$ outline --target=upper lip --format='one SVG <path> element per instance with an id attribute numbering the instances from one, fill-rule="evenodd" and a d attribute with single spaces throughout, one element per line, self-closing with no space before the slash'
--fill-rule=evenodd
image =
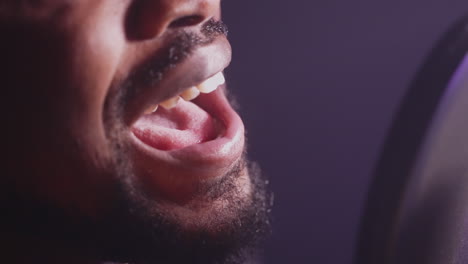
<path id="1" fill-rule="evenodd" d="M 133 97 L 129 105 L 129 111 L 126 111 L 125 119 L 127 124 L 131 125 L 139 118 L 143 115 L 148 108 L 165 100 L 180 94 L 184 90 L 201 83 L 205 80 L 219 72 L 223 71 L 230 64 L 232 51 L 228 40 L 224 37 L 219 37 L 207 46 L 200 46 L 193 50 L 190 55 L 175 67 L 170 69 L 164 73 L 164 77 L 155 86 L 147 85 L 139 89 L 139 93 Z"/>

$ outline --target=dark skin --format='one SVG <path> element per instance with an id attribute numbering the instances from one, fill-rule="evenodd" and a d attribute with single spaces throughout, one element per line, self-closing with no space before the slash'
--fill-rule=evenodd
<path id="1" fill-rule="evenodd" d="M 171 240 L 171 234 L 164 230 L 177 230 L 182 242 L 204 240 L 220 241 L 228 237 L 238 237 L 235 226 L 266 221 L 257 219 L 250 221 L 249 215 L 261 215 L 266 210 L 264 195 L 259 193 L 244 158 L 244 128 L 239 117 L 227 101 L 223 85 L 213 92 L 204 94 L 189 102 L 181 102 L 174 109 L 160 109 L 151 115 L 163 117 L 151 122 L 146 137 L 135 136 L 139 123 L 148 113 L 148 108 L 153 108 L 223 71 L 231 60 L 231 49 L 226 37 L 226 30 L 220 21 L 220 0 L 14 0 L 0 0 L 0 27 L 5 38 L 0 45 L 1 67 L 5 100 L 3 104 L 5 129 L 0 133 L 5 140 L 2 166 L 4 170 L 1 201 L 6 207 L 8 229 L 1 234 L 10 254 L 10 263 L 100 263 L 107 261 L 145 263 L 143 255 L 154 255 L 147 259 L 164 259 L 167 263 L 183 261 L 158 253 L 158 245 L 165 245 L 157 236 Z M 185 128 L 181 131 L 161 129 L 163 123 Z M 79 230 L 79 235 L 65 236 L 67 230 Z M 146 225 L 141 239 L 132 236 Z M 165 148 L 155 147 L 157 142 L 166 142 Z M 161 234 L 152 238 L 146 237 L 147 233 Z M 135 248 L 126 252 L 127 248 L 140 243 Z M 250 210 L 256 202 L 261 206 Z"/>

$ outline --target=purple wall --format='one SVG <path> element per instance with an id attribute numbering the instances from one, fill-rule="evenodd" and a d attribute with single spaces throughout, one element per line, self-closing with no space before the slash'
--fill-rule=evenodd
<path id="1" fill-rule="evenodd" d="M 398 104 L 422 60 L 441 33 L 458 17 L 468 11 L 468 2 L 464 0 L 401 0 L 387 1 L 365 0 L 348 1 L 344 0 L 231 0 L 223 2 L 225 20 L 230 26 L 230 38 L 235 52 L 228 78 L 231 89 L 235 90 L 242 105 L 241 111 L 248 130 L 251 157 L 261 163 L 264 171 L 271 179 L 276 200 L 274 215 L 274 234 L 267 247 L 265 264 L 294 263 L 341 264 L 351 263 L 359 219 L 373 168 L 385 135 Z"/>

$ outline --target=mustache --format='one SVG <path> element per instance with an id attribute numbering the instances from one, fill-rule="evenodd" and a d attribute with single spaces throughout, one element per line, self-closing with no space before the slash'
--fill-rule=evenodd
<path id="1" fill-rule="evenodd" d="M 137 94 L 142 87 L 154 86 L 164 78 L 164 73 L 175 67 L 186 59 L 196 48 L 210 44 L 219 36 L 228 36 L 228 28 L 222 21 L 218 21 L 211 19 L 203 24 L 199 33 L 185 31 L 181 31 L 176 34 L 169 43 L 157 51 L 154 55 L 150 57 L 138 66 L 134 68 L 124 82 L 125 96 L 124 101 L 128 102 Z"/>

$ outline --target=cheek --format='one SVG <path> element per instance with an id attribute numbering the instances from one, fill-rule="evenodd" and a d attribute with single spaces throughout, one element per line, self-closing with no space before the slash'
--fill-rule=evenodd
<path id="1" fill-rule="evenodd" d="M 69 125 L 68 129 L 72 133 L 72 137 L 86 141 L 85 145 L 91 147 L 90 151 L 101 151 L 106 149 L 106 138 L 103 117 L 104 106 L 106 99 L 109 94 L 109 89 L 116 75 L 125 46 L 125 40 L 118 23 L 116 22 L 108 26 L 105 24 L 99 25 L 95 25 L 89 29 L 83 29 L 77 39 L 73 40 L 71 49 L 73 53 L 71 63 L 69 79 L 66 81 L 70 85 L 69 108 L 70 118 L 64 121 Z"/>
<path id="2" fill-rule="evenodd" d="M 63 85 L 65 90 L 62 102 L 58 106 L 57 111 L 64 111 L 67 115 L 62 115 L 58 121 L 65 136 L 62 141 L 70 145 L 68 161 L 72 164 L 63 170 L 67 177 L 64 181 L 65 190 L 76 192 L 79 203 L 83 204 L 83 188 L 89 192 L 90 201 L 86 204 L 94 206 L 97 200 L 102 201 L 102 195 L 110 192 L 106 186 L 111 186 L 114 179 L 112 171 L 112 154 L 109 147 L 103 120 L 104 105 L 109 92 L 110 86 L 116 75 L 125 46 L 125 39 L 122 33 L 121 22 L 116 18 L 102 21 L 90 21 L 73 31 L 72 36 L 67 44 L 70 56 L 66 66 L 67 70 Z M 72 174 L 70 168 L 74 168 Z"/>
<path id="3" fill-rule="evenodd" d="M 110 157 L 103 122 L 103 109 L 109 87 L 115 75 L 126 43 L 118 14 L 112 17 L 97 13 L 89 13 L 87 18 L 83 20 L 72 18 L 81 22 L 58 28 L 51 25 L 28 25 L 13 29 L 11 37 L 8 42 L 0 43 L 0 50 L 3 60 L 0 64 L 6 76 L 4 84 L 9 87 L 7 96 L 10 100 L 1 106 L 4 113 L 12 113 L 6 122 L 10 130 L 1 132 L 3 138 L 10 138 L 5 149 L 9 154 L 8 159 L 3 162 L 14 184 L 18 185 L 16 189 L 28 194 L 32 193 L 61 204 L 65 207 L 79 207 L 88 212 L 104 201 L 103 197 L 111 193 L 107 188 L 113 180 L 109 168 Z M 100 12 L 105 9 L 96 9 L 92 12 Z"/>

